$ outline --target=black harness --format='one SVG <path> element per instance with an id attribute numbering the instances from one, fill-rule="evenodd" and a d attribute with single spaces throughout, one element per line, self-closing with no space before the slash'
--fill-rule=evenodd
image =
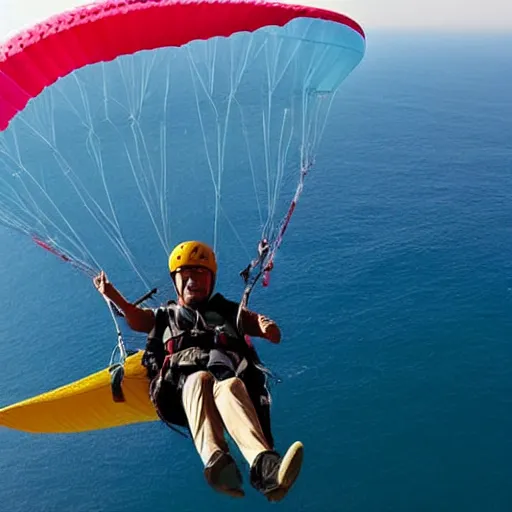
<path id="1" fill-rule="evenodd" d="M 173 300 L 167 306 L 156 309 L 154 327 L 148 335 L 146 347 L 142 362 L 147 369 L 151 381 L 150 396 L 160 418 L 171 427 L 175 425 L 188 428 L 188 424 L 181 400 L 181 393 L 185 380 L 189 375 L 198 371 L 209 371 L 218 381 L 237 376 L 243 381 L 254 405 L 265 435 L 272 447 L 273 443 L 270 425 L 270 406 L 271 400 L 267 385 L 268 370 L 264 368 L 252 344 L 240 333 L 236 327 L 225 319 L 226 314 L 211 306 L 201 311 L 176 304 Z M 222 297 L 217 295 L 215 301 L 210 300 L 209 305 L 219 304 Z"/>

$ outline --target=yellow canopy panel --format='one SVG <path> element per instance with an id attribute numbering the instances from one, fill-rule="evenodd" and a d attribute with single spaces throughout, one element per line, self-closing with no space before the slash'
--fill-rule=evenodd
<path id="1" fill-rule="evenodd" d="M 0 426 L 35 433 L 72 433 L 103 429 L 143 422 L 156 421 L 158 417 L 148 395 L 149 382 L 146 376 L 146 370 L 141 364 L 142 350 L 126 359 L 124 378 L 122 384 L 125 402 L 114 402 L 111 389 L 110 372 L 105 369 L 57 389 L 0 409 Z"/>

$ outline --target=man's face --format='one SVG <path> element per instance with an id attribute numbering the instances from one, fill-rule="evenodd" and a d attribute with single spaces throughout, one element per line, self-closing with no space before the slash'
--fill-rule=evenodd
<path id="1" fill-rule="evenodd" d="M 210 271 L 204 268 L 198 267 L 192 267 L 188 268 L 184 268 L 177 272 L 175 277 L 176 281 L 176 287 L 179 294 L 185 305 L 192 306 L 207 300 L 211 293 L 212 279 L 212 275 Z"/>

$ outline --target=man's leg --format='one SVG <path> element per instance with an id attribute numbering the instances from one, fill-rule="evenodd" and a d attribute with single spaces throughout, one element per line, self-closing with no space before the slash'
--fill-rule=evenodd
<path id="1" fill-rule="evenodd" d="M 234 377 L 214 383 L 214 397 L 216 405 L 226 429 L 237 445 L 251 468 L 251 484 L 271 501 L 279 501 L 284 497 L 299 475 L 303 456 L 303 447 L 301 443 L 297 442 L 293 444 L 282 459 L 277 452 L 272 450 L 265 438 L 255 409 L 243 381 L 238 378 Z"/>
<path id="2" fill-rule="evenodd" d="M 215 402 L 226 429 L 236 443 L 246 460 L 251 465 L 258 454 L 271 449 L 267 442 L 260 425 L 258 417 L 255 409 L 244 384 L 240 379 L 234 377 L 221 381 L 215 382 L 213 390 Z"/>
<path id="3" fill-rule="evenodd" d="M 223 423 L 214 401 L 213 391 L 214 379 L 209 372 L 199 371 L 187 377 L 182 392 L 182 400 L 195 446 L 205 466 L 205 476 L 209 484 L 218 491 L 236 497 L 241 497 L 245 494 L 241 488 L 241 476 L 235 462 L 228 452 L 228 446 L 224 437 L 224 430 Z"/>

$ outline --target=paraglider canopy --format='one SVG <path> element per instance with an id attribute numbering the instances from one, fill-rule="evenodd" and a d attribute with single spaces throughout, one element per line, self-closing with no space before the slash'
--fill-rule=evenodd
<path id="1" fill-rule="evenodd" d="M 117 57 L 139 51 L 171 46 L 179 47 L 192 41 L 220 36 L 227 37 L 237 32 L 251 32 L 268 25 L 281 26 L 296 18 L 322 19 L 346 25 L 364 37 L 363 30 L 356 22 L 341 14 L 312 7 L 253 1 L 231 0 L 209 1 L 171 0 L 148 1 L 144 0 L 112 0 L 106 2 L 91 4 L 57 15 L 18 34 L 0 48 L 0 130 L 5 129 L 14 115 L 23 109 L 30 98 L 37 96 L 43 89 L 69 73 L 86 65 L 111 60 Z"/>
<path id="2" fill-rule="evenodd" d="M 364 55 L 365 42 L 363 28 L 343 14 L 313 7 L 260 1 L 220 0 L 215 2 L 199 0 L 116 0 L 86 5 L 56 15 L 19 33 L 0 47 L 0 222 L 30 236 L 34 242 L 91 276 L 107 266 L 118 268 L 126 263 L 142 286 L 139 295 L 156 286 L 148 263 L 138 264 L 147 247 L 162 247 L 164 254 L 158 252 L 158 275 L 163 275 L 162 261 L 179 240 L 196 239 L 211 244 L 223 265 L 242 267 L 254 257 L 259 240 L 268 240 L 263 266 L 270 269 L 301 194 L 304 180 L 313 165 L 336 90 Z M 252 205 L 252 211 L 235 212 L 235 205 Z M 202 219 L 201 226 L 189 226 L 190 218 Z"/>

